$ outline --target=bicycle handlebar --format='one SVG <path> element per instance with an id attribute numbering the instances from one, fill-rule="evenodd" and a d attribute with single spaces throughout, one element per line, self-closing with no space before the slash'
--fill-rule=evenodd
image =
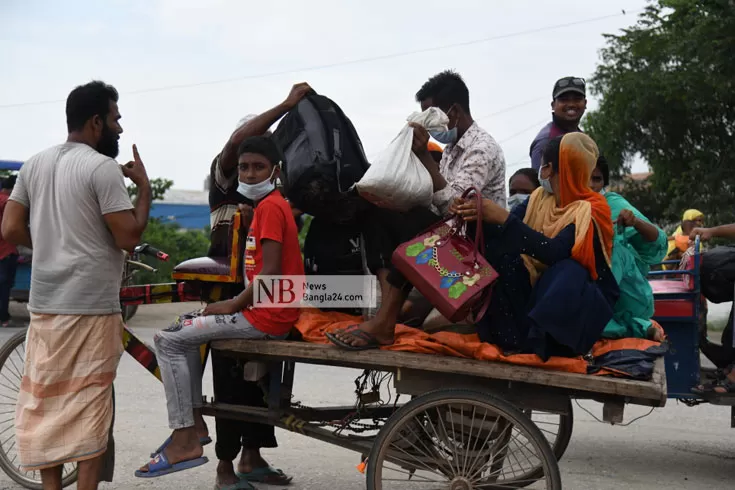
<path id="1" fill-rule="evenodd" d="M 135 253 L 142 254 L 157 258 L 157 259 L 165 262 L 169 260 L 169 255 L 162 251 L 148 244 L 141 244 L 135 248 Z"/>

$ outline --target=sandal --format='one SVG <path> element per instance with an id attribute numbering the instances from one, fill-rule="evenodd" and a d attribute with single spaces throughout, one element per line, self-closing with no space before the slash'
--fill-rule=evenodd
<path id="1" fill-rule="evenodd" d="M 161 444 L 162 445 L 149 455 L 151 458 L 155 458 L 157 454 L 162 453 L 167 446 L 172 442 L 172 437 L 170 436 Z M 211 443 L 212 441 L 211 437 L 207 436 L 200 439 L 200 443 L 202 447 L 203 447 Z"/>
<path id="2" fill-rule="evenodd" d="M 236 472 L 236 475 L 243 480 L 253 482 L 261 483 L 269 485 L 275 485 L 284 486 L 289 485 L 292 480 L 292 477 L 286 475 L 282 470 L 267 466 L 268 467 L 256 468 L 248 473 L 244 473 Z"/>
<path id="3" fill-rule="evenodd" d="M 353 325 L 338 331 L 340 333 L 348 333 L 355 338 L 363 340 L 365 343 L 361 345 L 353 345 L 343 341 L 335 335 L 337 332 L 324 334 L 329 341 L 341 349 L 351 351 L 361 351 L 374 349 L 378 349 L 383 345 L 371 334 L 359 329 L 359 325 Z"/>
<path id="4" fill-rule="evenodd" d="M 214 490 L 256 490 L 255 487 L 246 480 L 240 479 L 237 483 L 233 484 L 223 484 L 215 483 Z"/>
<path id="5" fill-rule="evenodd" d="M 140 470 L 136 470 L 135 476 L 141 478 L 156 478 L 165 475 L 194 468 L 206 464 L 209 458 L 203 457 L 196 458 L 189 460 L 176 463 L 170 463 L 166 455 L 162 452 L 161 452 L 149 462 L 147 471 Z"/>
<path id="6" fill-rule="evenodd" d="M 692 389 L 693 393 L 703 396 L 724 395 L 728 395 L 735 394 L 735 381 L 725 377 L 725 378 L 712 383 L 706 383 L 697 387 Z M 717 388 L 722 388 L 726 391 L 718 391 Z"/>

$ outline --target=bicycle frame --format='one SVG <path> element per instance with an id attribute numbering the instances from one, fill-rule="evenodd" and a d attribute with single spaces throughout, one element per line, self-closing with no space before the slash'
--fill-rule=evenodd
<path id="1" fill-rule="evenodd" d="M 122 306 L 159 304 L 200 301 L 208 303 L 223 299 L 225 291 L 224 285 L 213 283 L 204 284 L 197 281 L 184 281 L 167 283 L 125 286 L 120 289 L 120 301 Z M 154 349 L 142 340 L 125 324 L 123 335 L 123 345 L 125 350 L 149 372 L 160 381 L 161 376 Z M 141 254 L 156 255 L 157 250 L 144 244 L 137 248 L 126 261 L 126 267 L 134 268 L 130 273 L 128 279 L 133 277 L 139 268 L 155 272 L 156 269 L 140 261 Z M 206 344 L 200 347 L 200 351 L 203 368 L 206 363 L 210 347 Z M 162 260 L 167 260 L 168 255 L 162 254 L 167 258 L 158 258 Z M 147 247 L 154 253 L 146 252 Z"/>

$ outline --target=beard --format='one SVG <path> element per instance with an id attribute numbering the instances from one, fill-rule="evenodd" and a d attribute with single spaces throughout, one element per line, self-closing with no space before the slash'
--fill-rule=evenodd
<path id="1" fill-rule="evenodd" d="M 113 159 L 117 157 L 119 153 L 119 148 L 118 135 L 111 130 L 107 124 L 105 124 L 102 131 L 101 137 L 97 145 L 96 150 L 100 153 Z"/>

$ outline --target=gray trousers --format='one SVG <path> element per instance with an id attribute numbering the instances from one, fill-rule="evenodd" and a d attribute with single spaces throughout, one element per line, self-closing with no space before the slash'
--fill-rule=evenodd
<path id="1" fill-rule="evenodd" d="M 156 334 L 155 339 L 156 352 L 166 397 L 169 423 L 169 427 L 175 430 L 194 426 L 194 409 L 203 407 L 202 386 L 202 364 L 199 350 L 200 346 L 214 340 L 231 339 L 244 339 L 248 340 L 286 338 L 270 336 L 256 328 L 239 312 L 231 315 L 221 315 L 201 316 L 177 321 L 170 327 Z"/>

